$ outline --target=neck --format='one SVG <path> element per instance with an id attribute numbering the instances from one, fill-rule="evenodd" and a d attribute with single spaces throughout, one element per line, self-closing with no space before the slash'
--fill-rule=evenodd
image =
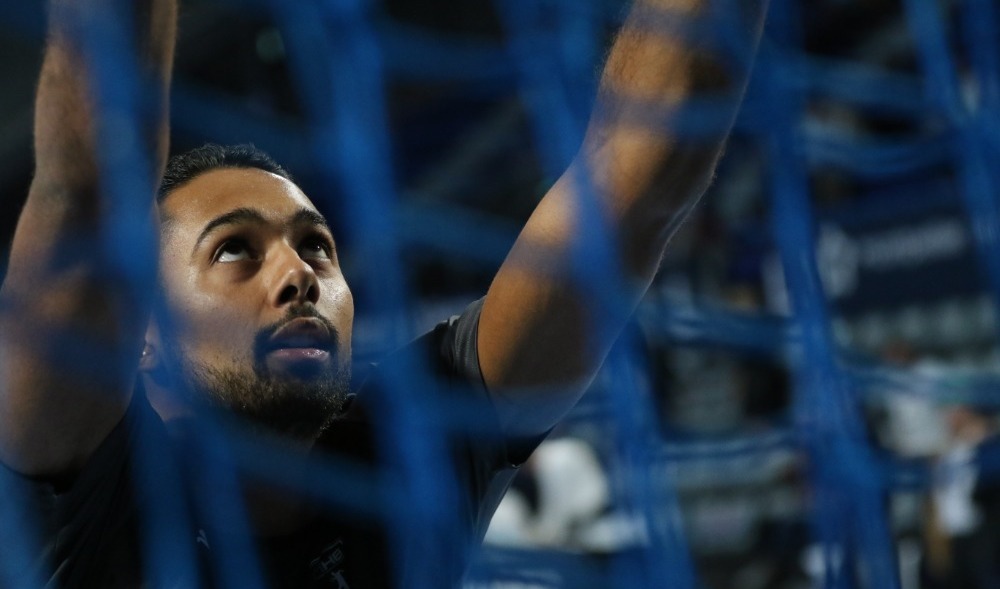
<path id="1" fill-rule="evenodd" d="M 304 526 L 310 511 L 305 500 L 276 485 L 257 481 L 241 480 L 242 494 L 254 535 L 260 538 L 275 537 L 289 534 Z M 190 436 L 191 429 L 185 425 L 199 421 L 199 412 L 174 391 L 149 379 L 144 379 L 144 387 L 148 400 L 173 437 Z M 279 436 L 271 432 L 259 432 L 256 425 L 251 425 L 252 437 L 285 452 L 304 457 L 310 453 L 315 442 L 314 438 L 304 439 Z M 303 469 L 306 461 L 301 461 Z"/>

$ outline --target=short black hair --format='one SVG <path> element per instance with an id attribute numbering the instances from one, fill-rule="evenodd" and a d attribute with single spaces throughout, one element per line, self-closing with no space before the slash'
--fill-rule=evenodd
<path id="1" fill-rule="evenodd" d="M 202 146 L 171 157 L 167 164 L 157 196 L 157 202 L 162 202 L 172 191 L 203 173 L 222 168 L 256 168 L 277 175 L 294 182 L 289 172 L 267 154 L 252 144 L 244 144 L 225 146 L 209 143 Z"/>

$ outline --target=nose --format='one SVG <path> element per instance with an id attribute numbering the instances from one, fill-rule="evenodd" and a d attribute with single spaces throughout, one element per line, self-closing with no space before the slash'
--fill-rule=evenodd
<path id="1" fill-rule="evenodd" d="M 279 307 L 299 303 L 316 303 L 319 299 L 319 282 L 313 267 L 300 257 L 299 253 L 293 247 L 283 244 L 276 247 L 273 256 L 274 278 L 270 287 L 269 298 L 272 305 Z"/>

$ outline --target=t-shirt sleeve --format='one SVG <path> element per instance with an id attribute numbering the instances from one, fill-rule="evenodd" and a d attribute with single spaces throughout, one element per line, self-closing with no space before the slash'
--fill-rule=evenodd
<path id="1" fill-rule="evenodd" d="M 527 459 L 544 437 L 516 438 L 506 436 L 502 431 L 498 412 L 485 383 L 480 366 L 477 347 L 478 327 L 484 299 L 479 299 L 468 306 L 462 313 L 439 324 L 432 333 L 437 349 L 438 370 L 443 371 L 454 385 L 450 392 L 464 397 L 455 401 L 459 406 L 467 402 L 477 413 L 465 423 L 474 424 L 464 431 L 459 427 L 457 447 L 465 450 L 469 471 L 463 472 L 464 464 L 458 462 L 459 478 L 470 477 L 472 486 L 480 493 L 475 531 L 478 540 L 482 540 L 492 516 L 518 469 Z"/>
<path id="2" fill-rule="evenodd" d="M 479 361 L 477 340 L 479 321 L 484 301 L 482 298 L 470 304 L 462 314 L 453 317 L 438 326 L 441 331 L 441 355 L 444 362 L 454 370 L 455 374 L 469 384 L 488 407 L 488 412 L 492 421 L 492 426 L 497 433 L 501 445 L 498 449 L 497 459 L 502 467 L 518 467 L 523 464 L 545 436 L 519 437 L 509 437 L 501 434 L 499 415 L 494 400 L 486 386 Z"/>
<path id="3" fill-rule="evenodd" d="M 352 446 L 347 439 L 335 442 L 334 438 L 347 436 L 348 426 L 353 423 L 369 424 L 376 447 L 379 436 L 387 435 L 384 415 L 391 405 L 389 398 L 394 392 L 401 393 L 418 402 L 422 413 L 432 423 L 416 426 L 426 428 L 429 435 L 440 437 L 443 427 L 454 476 L 462 497 L 461 507 L 455 505 L 474 540 L 481 541 L 497 506 L 521 465 L 528 457 L 544 436 L 529 440 L 513 439 L 503 435 L 498 414 L 484 382 L 476 346 L 476 339 L 483 302 L 479 300 L 472 303 L 461 313 L 441 322 L 430 331 L 387 357 L 371 371 L 342 422 L 329 428 L 330 447 Z"/>

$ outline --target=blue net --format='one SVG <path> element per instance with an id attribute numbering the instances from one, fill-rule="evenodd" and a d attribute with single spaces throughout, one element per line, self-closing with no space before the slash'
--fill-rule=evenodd
<path id="1" fill-rule="evenodd" d="M 474 557 L 467 587 L 716 587 L 700 561 L 680 496 L 694 467 L 725 469 L 726 460 L 788 452 L 801 459 L 802 486 L 811 496 L 799 515 L 809 533 L 798 544 L 816 549 L 813 577 L 829 588 L 905 586 L 889 500 L 899 492 L 926 493 L 931 483 L 926 464 L 909 465 L 875 443 L 865 406 L 885 390 L 995 410 L 998 381 L 985 371 L 958 380 L 893 368 L 845 343 L 836 328 L 848 305 L 832 294 L 823 258 L 816 176 L 826 170 L 881 192 L 866 208 L 909 214 L 918 206 L 936 207 L 944 190 L 966 218 L 980 290 L 1000 309 L 1000 222 L 995 175 L 1000 98 L 997 7 L 989 0 L 963 0 L 946 10 L 934 1 L 909 0 L 894 14 L 916 59 L 907 71 L 812 52 L 809 37 L 821 29 L 805 2 L 775 0 L 728 158 L 707 201 L 741 189 L 764 195 L 757 236 L 777 253 L 788 303 L 784 312 L 744 312 L 701 298 L 677 299 L 659 281 L 636 314 L 643 338 L 627 329 L 571 423 L 599 440 L 615 507 L 632 535 L 598 557 L 574 551 L 486 548 Z M 240 101 L 178 78 L 173 90 L 172 128 L 188 137 L 225 143 L 253 141 L 321 188 L 310 195 L 334 221 L 353 261 L 350 286 L 359 294 L 359 357 L 397 348 L 412 337 L 420 300 L 408 267 L 413 249 L 446 256 L 456 265 L 487 273 L 494 271 L 514 240 L 516 223 L 477 210 L 476 197 L 451 205 L 421 203 L 398 187 L 387 79 L 468 85 L 470 95 L 514 88 L 541 177 L 557 179 L 577 152 L 589 118 L 601 59 L 626 10 L 622 1 L 498 0 L 492 4 L 503 33 L 496 39 L 464 37 L 405 24 L 364 0 L 257 0 L 228 4 L 272 22 L 281 41 L 301 119 L 251 115 Z M 200 586 L 195 548 L 185 536 L 193 510 L 208 515 L 216 578 L 226 587 L 265 587 L 262 569 L 253 545 L 240 482 L 248 478 L 307 495 L 324 506 L 388 524 L 390 548 L 427 567 L 416 583 L 440 587 L 434 564 L 448 559 L 449 546 L 468 551 L 452 504 L 459 498 L 445 454 L 449 434 L 478 432 L 484 416 L 460 404 L 416 402 L 432 378 L 421 365 L 405 364 L 383 375 L 388 393 L 378 399 L 378 448 L 399 467 L 394 479 L 343 460 L 296 457 L 221 423 L 193 431 L 179 456 L 149 443 L 138 444 L 134 471 L 142 517 L 142 544 L 150 587 Z M 156 281 L 142 261 L 152 249 L 135 195 L 150 193 L 150 164 L 139 130 L 156 109 L 138 76 L 127 2 L 96 2 L 75 32 L 92 74 L 107 228 L 96 248 L 115 282 L 134 286 L 129 296 L 152 297 Z M 731 438 L 663 433 L 649 342 L 772 358 L 787 366 L 792 384 L 789 418 L 759 434 Z M 579 235 L 572 245 L 572 278 L 591 307 L 613 310 L 625 304 L 614 236 L 603 219 L 586 169 L 576 175 Z M 9 472 L 0 469 L 0 526 L 6 537 L 0 550 L 0 586 L 40 588 L 48 571 L 35 569 L 40 522 L 30 521 L 25 498 Z M 737 2 L 716 0 L 705 18 L 690 23 L 672 14 L 651 15 L 649 26 L 655 33 L 697 39 L 733 68 L 745 65 L 752 52 Z M 637 122 L 696 143 L 725 121 L 726 97 L 705 95 L 668 114 L 631 104 Z M 836 124 L 817 124 L 816 104 L 833 104 L 921 129 L 914 133 L 859 134 Z M 43 31 L 38 7 L 6 3 L 0 27 L 39 39 Z M 764 160 L 761 178 L 727 180 L 741 156 Z M 445 170 L 435 184 L 443 191 L 489 191 Z M 191 505 L 182 500 L 181 470 L 194 470 L 205 483 Z M 503 132 L 489 132 L 483 150 L 517 148 Z M 948 168 L 951 182 L 912 182 L 924 171 Z"/>

